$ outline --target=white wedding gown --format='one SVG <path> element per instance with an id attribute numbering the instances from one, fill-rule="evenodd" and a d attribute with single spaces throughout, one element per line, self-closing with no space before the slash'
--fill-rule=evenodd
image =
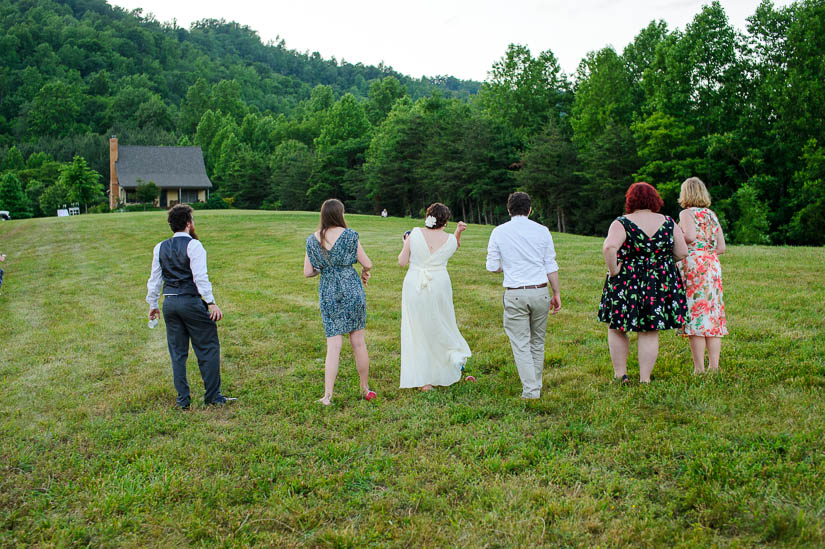
<path id="1" fill-rule="evenodd" d="M 415 228 L 410 235 L 410 265 L 403 284 L 402 296 L 401 343 L 401 365 L 400 388 L 421 387 L 425 385 L 444 386 L 450 385 L 461 379 L 463 365 L 471 355 L 470 348 L 458 330 L 453 303 L 451 281 L 446 268 L 447 262 L 457 249 L 457 242 L 454 235 L 450 234 L 445 244 L 431 254 L 426 241 L 420 229 Z"/>

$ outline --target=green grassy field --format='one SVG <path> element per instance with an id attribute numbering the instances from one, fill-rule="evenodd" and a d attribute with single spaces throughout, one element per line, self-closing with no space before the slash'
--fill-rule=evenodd
<path id="1" fill-rule="evenodd" d="M 9 254 L 0 307 L 0 545 L 168 546 L 172 545 L 447 546 L 822 546 L 825 534 L 825 248 L 732 247 L 723 262 L 729 328 L 719 376 L 694 378 L 687 343 L 665 332 L 652 386 L 613 386 L 604 326 L 595 319 L 604 273 L 599 239 L 556 234 L 564 310 L 549 321 L 543 399 L 521 402 L 520 385 L 501 323 L 501 278 L 483 270 L 489 227 L 470 226 L 450 266 L 459 325 L 474 354 L 467 367 L 480 381 L 425 393 L 398 389 L 401 284 L 405 271 L 395 265 L 402 234 L 414 221 L 348 216 L 375 265 L 368 295 L 367 340 L 372 362 L 371 384 L 380 397 L 371 403 L 360 400 L 352 353 L 345 348 L 333 406 L 327 410 L 313 401 L 322 395 L 324 341 L 317 301 L 317 279 L 302 278 L 303 242 L 317 222 L 317 214 L 229 211 L 195 213 L 196 226 L 209 255 L 210 276 L 225 317 L 220 326 L 224 393 L 241 398 L 237 406 L 176 411 L 164 329 L 148 330 L 144 300 L 153 244 L 169 235 L 164 212 L 93 215 L 0 223 L 0 251 Z M 193 355 L 189 373 L 195 405 L 203 390 Z M 632 351 L 630 378 L 638 376 Z"/>

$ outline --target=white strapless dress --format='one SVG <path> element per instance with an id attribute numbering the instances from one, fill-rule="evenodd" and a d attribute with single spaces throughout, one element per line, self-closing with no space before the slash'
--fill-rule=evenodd
<path id="1" fill-rule="evenodd" d="M 425 385 L 444 386 L 450 385 L 461 379 L 463 366 L 471 355 L 470 348 L 462 336 L 457 326 L 452 297 L 451 281 L 446 268 L 448 261 L 457 249 L 457 241 L 451 233 L 445 244 L 432 254 L 421 231 L 417 227 L 410 235 L 410 265 L 403 284 L 402 296 L 400 388 L 420 387 Z"/>

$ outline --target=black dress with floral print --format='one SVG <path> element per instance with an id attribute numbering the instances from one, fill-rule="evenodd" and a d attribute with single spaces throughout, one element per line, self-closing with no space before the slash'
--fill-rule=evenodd
<path id="1" fill-rule="evenodd" d="M 617 218 L 626 231 L 626 239 L 617 254 L 621 272 L 612 277 L 608 276 L 604 286 L 598 314 L 599 321 L 608 322 L 610 328 L 626 332 L 641 332 L 680 328 L 683 324 L 687 314 L 687 308 L 684 284 L 673 257 L 673 235 L 675 222 L 669 217 L 651 238 L 641 228 L 625 216 Z"/>

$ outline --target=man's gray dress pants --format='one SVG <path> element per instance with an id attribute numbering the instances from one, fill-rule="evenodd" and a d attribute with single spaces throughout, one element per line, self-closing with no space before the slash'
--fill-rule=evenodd
<path id="1" fill-rule="evenodd" d="M 183 407 L 188 406 L 190 402 L 190 391 L 187 379 L 186 368 L 190 342 L 197 358 L 205 389 L 204 402 L 209 404 L 223 400 L 220 390 L 220 347 L 216 323 L 210 318 L 207 305 L 199 296 L 187 295 L 177 295 L 164 297 L 163 312 L 166 328 L 168 347 L 172 363 L 174 385 L 177 392 L 177 405 Z"/>

